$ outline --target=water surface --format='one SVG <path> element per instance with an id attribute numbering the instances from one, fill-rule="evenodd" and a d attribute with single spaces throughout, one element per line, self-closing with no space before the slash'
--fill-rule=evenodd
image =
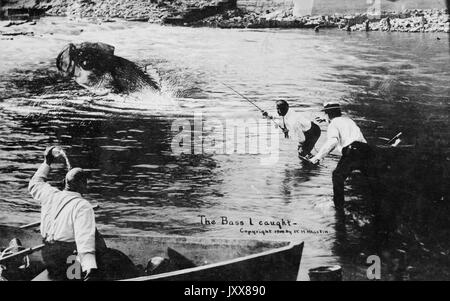
<path id="1" fill-rule="evenodd" d="M 91 178 L 87 199 L 101 206 L 96 219 L 103 232 L 162 234 L 236 238 L 304 240 L 305 250 L 300 278 L 306 279 L 306 269 L 320 265 L 341 264 L 358 275 L 364 275 L 365 256 L 376 252 L 388 259 L 384 267 L 391 272 L 392 249 L 429 250 L 433 260 L 439 261 L 448 249 L 436 241 L 449 226 L 448 217 L 438 214 L 448 209 L 448 164 L 450 73 L 449 45 L 445 34 L 369 33 L 351 33 L 329 30 L 318 33 L 306 30 L 225 30 L 201 28 L 164 27 L 143 23 L 120 22 L 99 24 L 69 21 L 61 18 L 47 18 L 30 27 L 35 35 L 0 41 L 0 171 L 0 224 L 18 225 L 34 221 L 39 218 L 39 206 L 28 197 L 27 186 L 29 179 L 42 160 L 42 152 L 48 144 L 59 144 L 67 150 L 73 165 L 89 169 Z M 296 158 L 296 141 L 279 138 L 278 159 L 275 164 L 261 164 L 262 153 L 246 153 L 175 155 L 170 147 L 176 133 L 171 130 L 175 120 L 185 119 L 194 123 L 194 116 L 206 122 L 213 120 L 223 121 L 230 127 L 254 129 L 267 124 L 255 108 L 226 87 L 223 82 L 254 100 L 261 108 L 275 114 L 274 100 L 286 99 L 294 110 L 303 112 L 309 119 L 320 115 L 318 110 L 324 101 L 340 100 L 347 114 L 357 121 L 369 142 L 375 145 L 384 144 L 382 139 L 403 131 L 403 148 L 387 155 L 395 169 L 386 175 L 383 188 L 386 202 L 381 227 L 377 228 L 366 186 L 350 182 L 345 221 L 336 216 L 332 203 L 331 173 L 338 160 L 337 156 L 329 156 L 319 168 L 306 168 Z M 57 74 L 54 59 L 66 43 L 83 41 L 100 41 L 116 46 L 116 54 L 159 71 L 163 86 L 163 94 L 140 93 L 130 96 L 95 96 Z M 247 221 L 250 217 L 261 221 L 291 220 L 297 229 L 311 230 L 316 233 L 250 235 L 241 232 L 241 226 L 220 225 L 222 215 L 233 221 Z M 425 244 L 416 228 L 436 234 L 436 240 Z M 411 264 L 429 272 L 429 258 L 411 260 Z M 59 186 L 64 173 L 64 166 L 58 165 L 51 180 Z M 260 134 L 260 139 L 278 139 L 276 129 L 269 125 L 270 133 Z M 199 215 L 218 220 L 217 225 L 201 225 Z M 449 270 L 442 274 L 431 272 L 416 277 L 446 278 Z M 221 142 L 222 134 L 213 131 L 205 134 Z M 402 201 L 400 207 L 392 207 L 393 199 Z M 324 142 L 325 132 L 318 144 Z"/>

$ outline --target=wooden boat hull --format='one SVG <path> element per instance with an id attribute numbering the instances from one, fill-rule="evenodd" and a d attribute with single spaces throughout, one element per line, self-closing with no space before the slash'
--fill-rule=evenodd
<path id="1" fill-rule="evenodd" d="M 169 247 L 183 255 L 194 263 L 197 267 L 184 269 L 166 273 L 123 280 L 144 281 L 217 281 L 293 281 L 297 280 L 303 248 L 303 243 L 292 243 L 284 241 L 247 240 L 233 239 L 220 239 L 195 237 L 163 236 L 113 235 L 103 235 L 108 247 L 120 250 L 124 253 L 137 265 L 145 268 L 150 259 L 157 256 L 167 257 L 167 251 Z M 35 246 L 41 244 L 42 240 L 38 230 L 28 230 L 0 225 L 0 246 L 7 246 L 12 237 L 20 239 L 25 247 Z M 43 262 L 39 251 L 30 256 L 30 260 L 34 262 Z"/>

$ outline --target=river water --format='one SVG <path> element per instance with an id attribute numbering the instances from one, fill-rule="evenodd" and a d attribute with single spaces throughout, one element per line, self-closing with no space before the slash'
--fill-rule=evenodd
<path id="1" fill-rule="evenodd" d="M 29 27 L 35 36 L 17 36 L 12 40 L 0 39 L 0 224 L 19 225 L 39 219 L 39 207 L 27 194 L 27 182 L 42 160 L 42 153 L 47 145 L 56 144 L 65 148 L 74 166 L 86 168 L 90 173 L 88 200 L 101 206 L 96 216 L 101 231 L 111 233 L 135 233 L 306 241 L 299 279 L 307 279 L 307 270 L 313 266 L 341 264 L 346 279 L 365 279 L 365 258 L 372 253 L 381 256 L 384 270 L 390 276 L 400 251 L 410 253 L 408 277 L 447 279 L 450 269 L 435 271 L 433 263 L 447 260 L 448 248 L 441 236 L 449 233 L 448 179 L 450 68 L 448 36 L 443 34 L 371 33 L 350 33 L 326 29 L 318 33 L 306 30 L 225 30 L 202 28 L 164 27 L 152 24 L 119 22 L 99 24 L 55 18 L 46 18 Z M 391 170 L 385 177 L 382 213 L 380 227 L 373 226 L 377 218 L 370 209 L 371 197 L 357 179 L 349 183 L 345 219 L 336 215 L 332 202 L 331 173 L 339 157 L 331 155 L 317 168 L 304 167 L 297 158 L 295 141 L 282 138 L 274 127 L 262 119 L 258 110 L 224 85 L 228 85 L 254 101 L 263 109 L 275 114 L 274 100 L 286 99 L 292 108 L 310 118 L 321 116 L 318 110 L 325 101 L 340 100 L 347 114 L 356 120 L 369 142 L 375 145 L 383 145 L 383 139 L 403 131 L 403 143 L 394 151 L 384 150 Z M 66 43 L 84 41 L 101 41 L 115 46 L 117 55 L 158 71 L 164 91 L 160 95 L 144 92 L 128 96 L 113 95 L 101 96 L 94 95 L 58 75 L 54 59 Z M 203 121 L 206 148 L 193 154 L 177 154 L 172 147 L 180 124 L 190 124 L 197 137 Z M 233 153 L 216 146 L 231 142 L 238 146 L 242 142 L 249 147 Z M 59 163 L 52 176 L 53 184 L 60 185 L 65 168 Z M 280 227 L 291 232 L 277 233 L 278 226 L 269 224 L 278 221 L 291 222 Z M 226 125 L 226 135 L 215 127 L 210 124 Z M 213 137 L 216 142 L 215 154 L 208 148 Z M 217 223 L 201 224 L 201 215 Z M 266 154 L 261 144 L 270 145 L 271 155 Z M 223 217 L 239 225 L 223 224 Z M 318 146 L 324 141 L 326 127 L 322 126 L 323 133 Z M 263 235 L 259 230 L 272 230 Z M 250 217 L 255 225 L 248 225 Z"/>

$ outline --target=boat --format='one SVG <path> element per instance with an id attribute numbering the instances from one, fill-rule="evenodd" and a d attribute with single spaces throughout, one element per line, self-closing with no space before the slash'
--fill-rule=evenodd
<path id="1" fill-rule="evenodd" d="M 143 275 L 139 277 L 122 280 L 133 281 L 296 281 L 298 276 L 304 243 L 299 242 L 260 240 L 211 238 L 197 237 L 170 236 L 130 235 L 103 235 L 108 247 L 116 249 L 127 255 L 137 267 L 146 267 L 151 258 L 158 257 L 170 258 L 175 254 L 193 263 L 192 267 L 185 268 L 153 275 Z M 10 240 L 17 237 L 26 249 L 43 244 L 38 229 L 25 229 L 0 225 L 0 247 L 8 246 Z M 42 258 L 39 250 L 29 255 L 30 262 L 34 262 L 42 268 L 34 273 L 40 273 L 43 269 Z"/>

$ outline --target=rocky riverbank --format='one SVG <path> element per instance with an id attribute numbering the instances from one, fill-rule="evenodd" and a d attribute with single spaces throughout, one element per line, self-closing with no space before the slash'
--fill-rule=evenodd
<path id="1" fill-rule="evenodd" d="M 241 10 L 230 10 L 223 14 L 214 16 L 197 21 L 190 24 L 196 26 L 207 26 L 225 28 L 313 28 L 317 30 L 321 28 L 337 28 L 349 31 L 387 31 L 410 32 L 450 32 L 450 17 L 447 10 L 409 10 L 398 13 L 386 13 L 377 18 L 366 14 L 352 15 L 313 16 L 297 17 L 293 16 L 292 9 L 269 12 L 265 14 L 247 13 Z"/>
<path id="2" fill-rule="evenodd" d="M 189 26 L 203 26 L 225 28 L 313 28 L 317 30 L 324 28 L 337 28 L 348 31 L 388 31 L 411 32 L 450 32 L 450 17 L 447 9 L 413 10 L 406 10 L 402 12 L 387 12 L 378 17 L 366 14 L 350 15 L 324 15 L 297 17 L 293 13 L 293 9 L 267 11 L 263 13 L 248 12 L 241 9 L 236 9 L 235 0 L 110 0 L 106 1 L 88 0 L 49 0 L 34 2 L 33 9 L 46 9 L 46 15 L 65 16 L 72 18 L 93 18 L 100 21 L 110 21 L 114 18 L 121 18 L 131 21 L 139 21 L 166 24 Z"/>
<path id="3" fill-rule="evenodd" d="M 73 19 L 78 18 L 93 18 L 101 20 L 110 20 L 114 18 L 120 18 L 132 21 L 142 21 L 156 23 L 163 23 L 166 18 L 176 16 L 193 9 L 200 9 L 207 6 L 216 4 L 217 0 L 109 0 L 105 1 L 93 0 L 38 0 L 30 4 L 28 0 L 6 0 L 6 4 L 2 10 L 13 9 L 21 9 L 44 10 L 46 16 L 66 16 Z M 8 14 L 3 11 L 3 15 Z"/>

